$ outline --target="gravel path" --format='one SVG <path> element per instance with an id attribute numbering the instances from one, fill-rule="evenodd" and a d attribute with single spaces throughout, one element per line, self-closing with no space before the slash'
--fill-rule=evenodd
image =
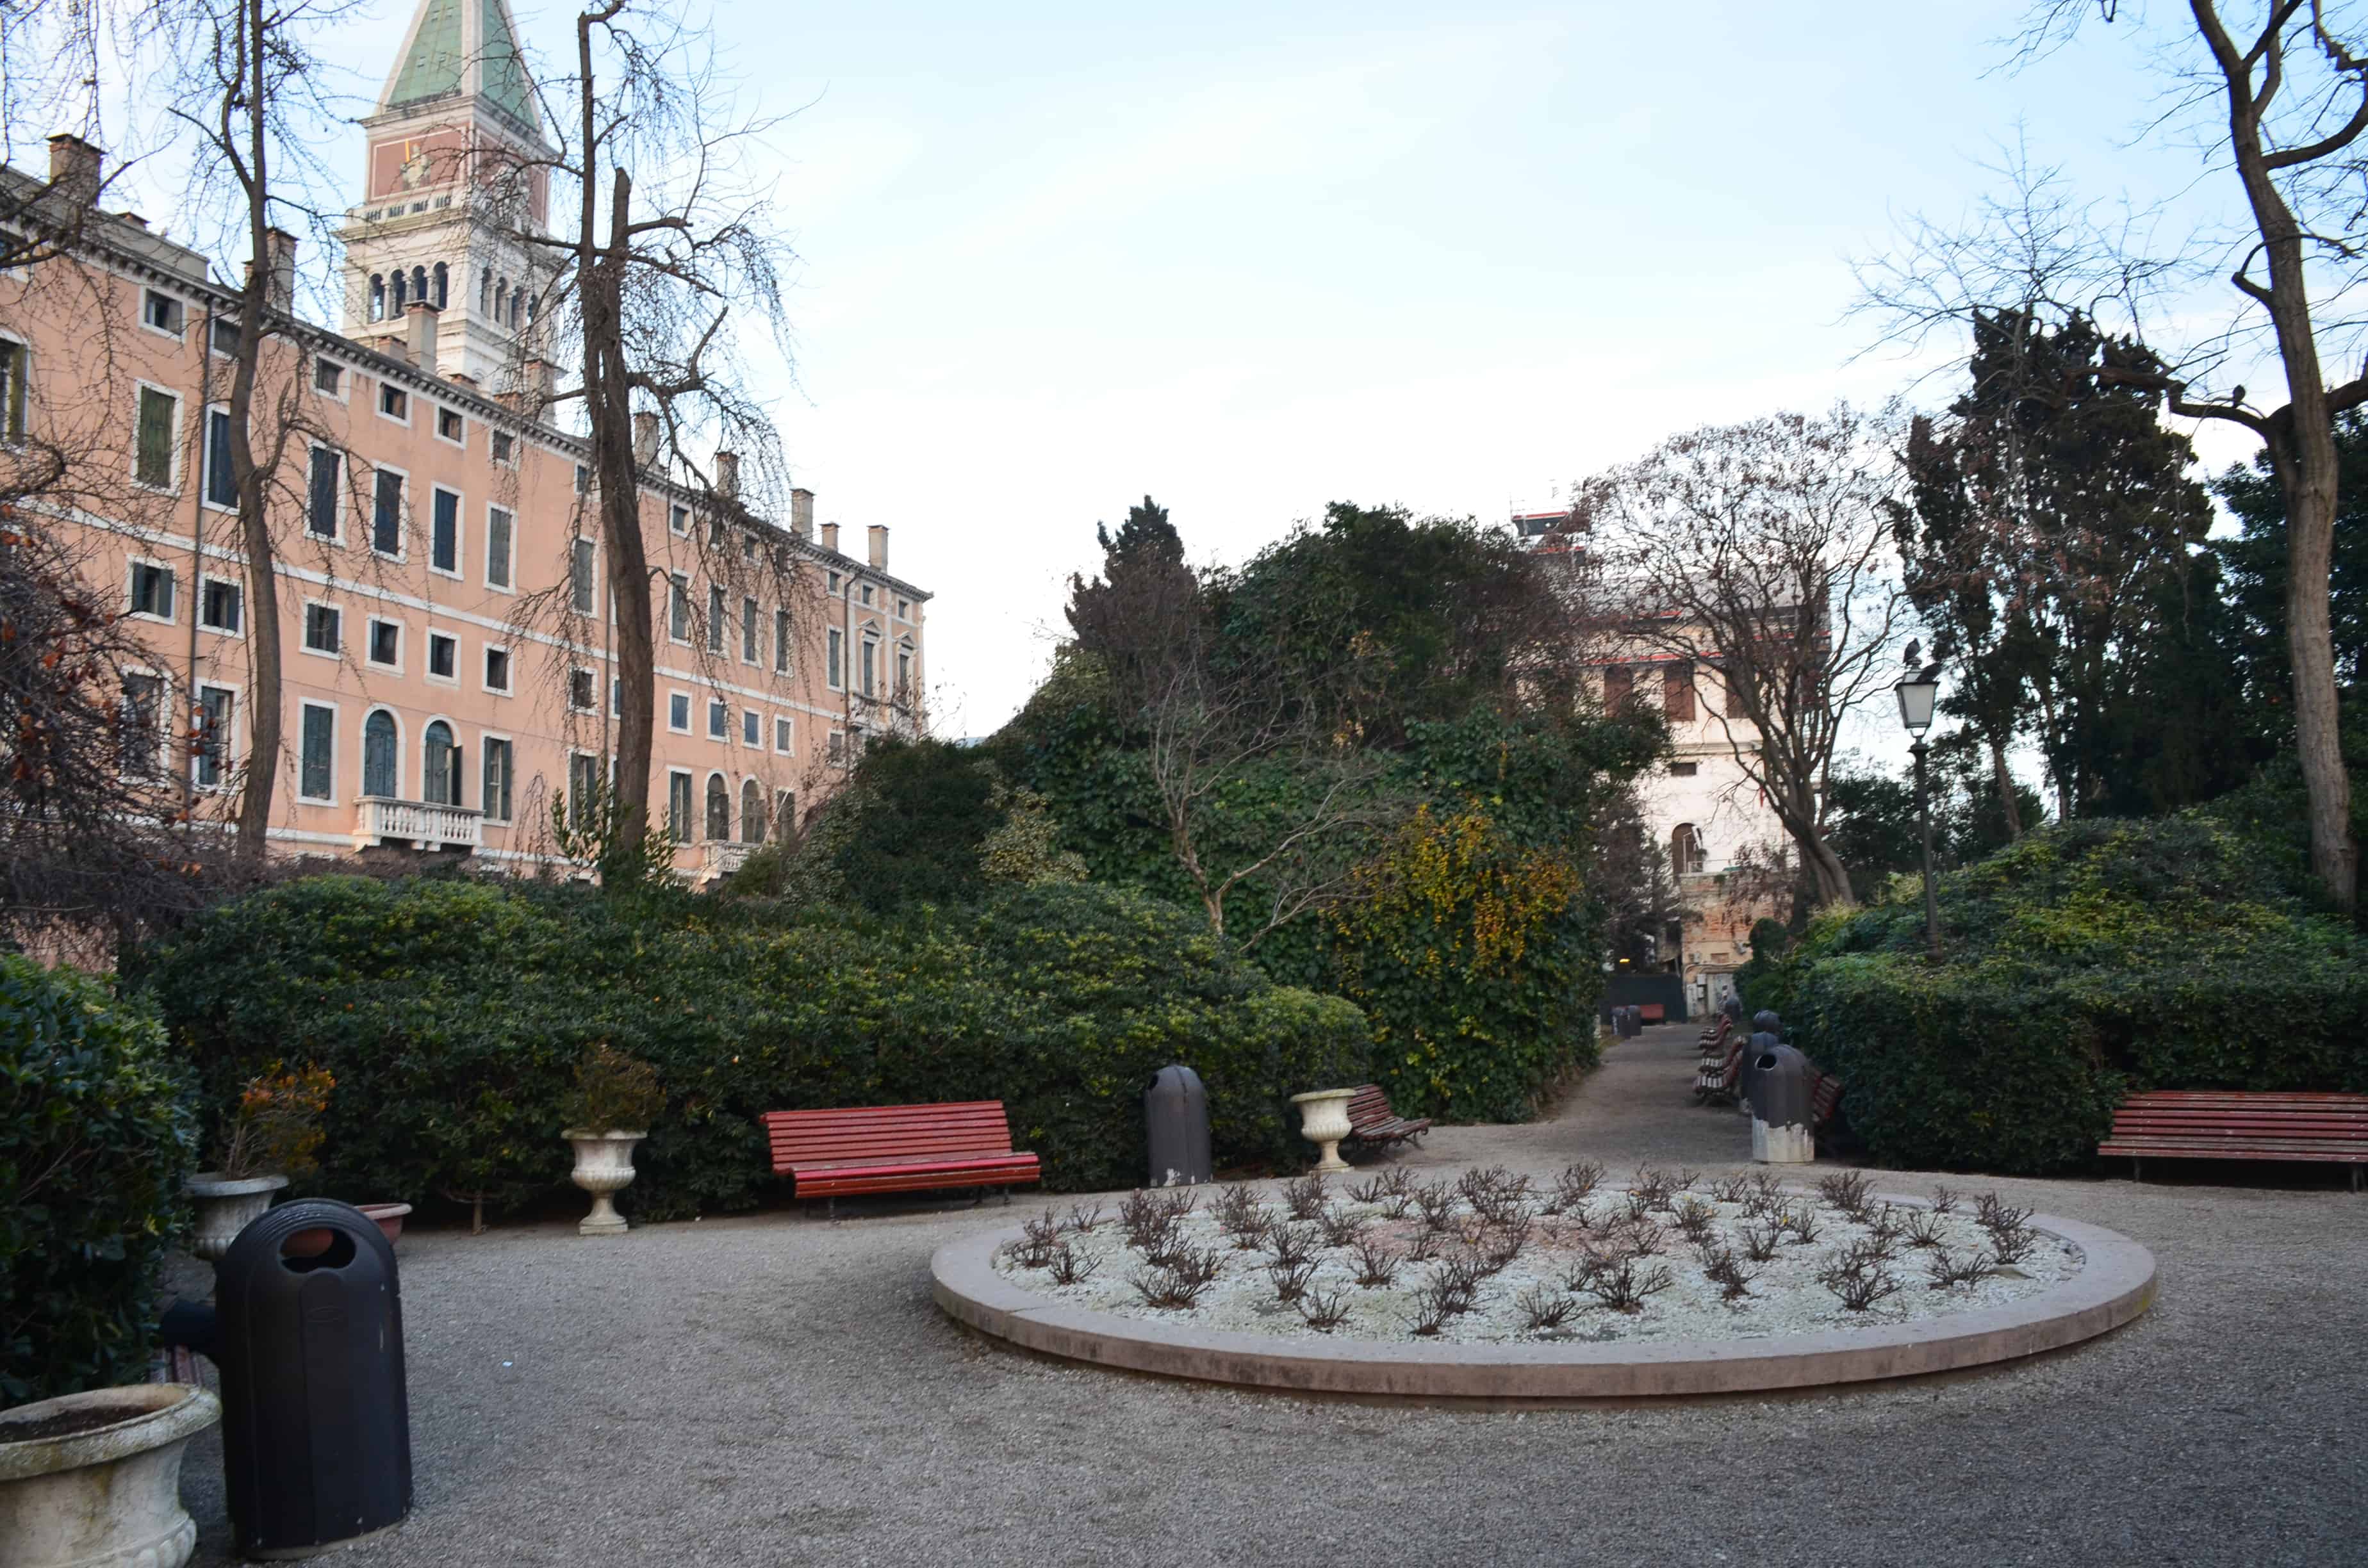
<path id="1" fill-rule="evenodd" d="M 1087 1370 L 994 1348 L 956 1330 L 928 1301 L 927 1260 L 939 1242 L 1008 1219 L 959 1207 L 843 1204 L 837 1226 L 787 1213 L 653 1227 L 597 1243 L 557 1226 L 406 1235 L 403 1252 L 417 1505 L 406 1526 L 334 1560 L 359 1564 L 1291 1564 L 1376 1558 L 1392 1563 L 1790 1564 L 2368 1563 L 2360 1421 L 2368 1404 L 2368 1203 L 2323 1173 L 2294 1166 L 2279 1187 L 1986 1181 L 2019 1202 L 2112 1226 L 2156 1250 L 2163 1295 L 2146 1317 L 2098 1343 L 2000 1371 L 1794 1399 L 1506 1414 L 1312 1402 Z M 1694 1030 L 1678 1025 L 1622 1044 L 1552 1120 L 1518 1128 L 1441 1129 L 1412 1165 L 1504 1164 L 1544 1175 L 1577 1157 L 1738 1168 L 1748 1143 L 1740 1117 L 1691 1108 L 1683 1092 Z M 228 1562 L 216 1437 L 192 1447 L 184 1487 L 203 1530 L 197 1563 Z M 1877 1186 L 1920 1191 L 1918 1178 L 1885 1174 Z"/>

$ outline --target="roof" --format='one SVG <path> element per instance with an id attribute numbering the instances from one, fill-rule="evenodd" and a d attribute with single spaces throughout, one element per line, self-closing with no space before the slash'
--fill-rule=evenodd
<path id="1" fill-rule="evenodd" d="M 380 111 L 399 110 L 450 97 L 475 94 L 507 118 L 537 131 L 541 122 L 506 0 L 421 0 L 379 105 Z"/>

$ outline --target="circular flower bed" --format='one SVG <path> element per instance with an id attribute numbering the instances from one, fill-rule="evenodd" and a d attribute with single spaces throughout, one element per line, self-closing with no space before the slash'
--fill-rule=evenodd
<path id="1" fill-rule="evenodd" d="M 995 1254 L 994 1271 L 1024 1292 L 1096 1312 L 1239 1334 L 1468 1344 L 1748 1339 L 1899 1324 L 2009 1305 L 2074 1278 L 2084 1266 L 2080 1249 L 1992 1195 L 1971 1199 L 1937 1187 L 1928 1201 L 1881 1200 L 1858 1173 L 1826 1177 L 1814 1191 L 1787 1188 L 1766 1172 L 1706 1183 L 1692 1172 L 1641 1169 L 1623 1186 L 1607 1186 L 1601 1167 L 1582 1163 L 1546 1186 L 1496 1167 L 1422 1179 L 1400 1168 L 1344 1184 L 1312 1176 L 1289 1185 L 1273 1203 L 1244 1186 L 1139 1191 L 1116 1209 L 1094 1203 L 1048 1210 Z"/>

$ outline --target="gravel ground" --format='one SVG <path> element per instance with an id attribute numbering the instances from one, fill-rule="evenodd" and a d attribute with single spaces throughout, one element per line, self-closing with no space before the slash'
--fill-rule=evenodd
<path id="1" fill-rule="evenodd" d="M 2146 1317 L 2100 1342 L 2002 1370 L 1788 1399 L 1506 1414 L 1307 1401 L 1088 1370 L 996 1348 L 956 1329 L 929 1302 L 927 1261 L 937 1244 L 1020 1211 L 843 1202 L 836 1226 L 788 1213 L 653 1227 L 598 1242 L 557 1226 L 408 1235 L 402 1245 L 417 1505 L 405 1526 L 333 1559 L 356 1564 L 1300 1563 L 1380 1557 L 1394 1563 L 1788 1564 L 2368 1563 L 2360 1421 L 2368 1402 L 2368 1203 L 2323 1172 L 2290 1166 L 2250 1186 L 1988 1181 L 2012 1200 L 2121 1230 L 2156 1251 L 2162 1296 Z M 1576 1157 L 1742 1169 L 1748 1126 L 1684 1101 L 1695 1030 L 1678 1025 L 1622 1044 L 1553 1120 L 1519 1128 L 1440 1130 L 1409 1165 L 1500 1163 L 1544 1176 Z M 197 1563 L 229 1562 L 215 1436 L 191 1446 L 184 1487 L 203 1531 Z"/>

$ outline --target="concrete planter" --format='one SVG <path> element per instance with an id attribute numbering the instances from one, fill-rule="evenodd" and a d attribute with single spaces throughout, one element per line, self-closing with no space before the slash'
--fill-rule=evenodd
<path id="1" fill-rule="evenodd" d="M 234 1179 L 212 1171 L 189 1176 L 186 1187 L 195 1203 L 196 1221 L 192 1252 L 210 1264 L 218 1264 L 237 1234 L 269 1208 L 275 1193 L 288 1186 L 288 1177 L 278 1174 Z"/>
<path id="2" fill-rule="evenodd" d="M 1292 1096 L 1292 1103 L 1300 1106 L 1303 1119 L 1302 1135 L 1318 1146 L 1320 1157 L 1314 1169 L 1322 1172 L 1342 1172 L 1352 1168 L 1338 1155 L 1338 1145 L 1352 1131 L 1347 1108 L 1355 1090 L 1349 1087 L 1314 1091 Z"/>
<path id="3" fill-rule="evenodd" d="M 593 1196 L 593 1208 L 579 1224 L 580 1235 L 621 1235 L 630 1226 L 613 1207 L 612 1195 L 633 1181 L 632 1159 L 634 1145 L 646 1136 L 646 1131 L 566 1130 L 563 1134 L 575 1151 L 576 1163 L 571 1176 L 575 1184 Z"/>
<path id="4" fill-rule="evenodd" d="M 180 1384 L 142 1384 L 64 1396 L 0 1412 L 0 1568 L 180 1568 L 194 1551 L 197 1527 L 179 1501 L 179 1476 L 186 1442 L 222 1416 L 218 1398 L 201 1388 Z M 120 1409 L 123 1418 L 82 1432 L 12 1440 L 9 1435 L 79 1411 Z"/>

